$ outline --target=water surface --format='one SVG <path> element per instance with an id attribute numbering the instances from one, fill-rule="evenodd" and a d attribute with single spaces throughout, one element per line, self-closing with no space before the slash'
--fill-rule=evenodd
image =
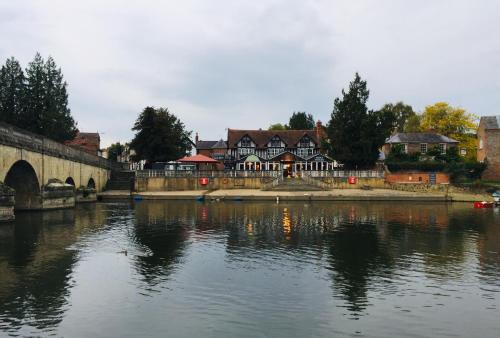
<path id="1" fill-rule="evenodd" d="M 0 336 L 131 337 L 314 337 L 319 336 L 498 337 L 500 329 L 500 213 L 498 209 L 472 209 L 469 204 L 357 203 L 214 203 L 145 201 L 137 203 L 104 203 L 81 205 L 71 210 L 19 214 L 15 224 L 0 225 Z"/>

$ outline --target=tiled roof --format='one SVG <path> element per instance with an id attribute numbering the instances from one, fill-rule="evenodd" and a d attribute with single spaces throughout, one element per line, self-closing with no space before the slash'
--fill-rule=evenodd
<path id="1" fill-rule="evenodd" d="M 316 145 L 320 146 L 321 140 L 317 138 L 321 138 L 322 134 L 318 135 L 316 130 L 244 130 L 228 129 L 228 144 L 229 148 L 234 148 L 241 139 L 245 136 L 249 136 L 256 145 L 257 148 L 265 148 L 270 140 L 275 136 L 279 136 L 284 143 L 289 147 L 296 147 L 301 138 L 305 135 L 309 136 Z"/>
<path id="2" fill-rule="evenodd" d="M 440 134 L 432 133 L 396 133 L 387 140 L 386 143 L 458 143 L 458 141 L 452 139 Z"/>
<path id="3" fill-rule="evenodd" d="M 487 116 L 481 117 L 481 122 L 484 123 L 485 129 L 499 129 L 500 127 L 500 115 L 496 116 Z"/>
<path id="4" fill-rule="evenodd" d="M 211 148 L 214 149 L 226 149 L 227 147 L 227 143 L 223 140 L 221 139 L 215 143 Z"/>
<path id="5" fill-rule="evenodd" d="M 211 148 L 218 142 L 216 141 L 198 141 L 196 145 L 196 149 L 201 150 L 213 149 Z"/>

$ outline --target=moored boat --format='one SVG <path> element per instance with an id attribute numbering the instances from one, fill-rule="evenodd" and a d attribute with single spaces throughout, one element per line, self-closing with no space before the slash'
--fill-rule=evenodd
<path id="1" fill-rule="evenodd" d="M 482 202 L 476 201 L 478 202 L 474 202 L 474 208 L 492 208 L 495 204 L 495 202 L 491 202 L 481 201 Z"/>

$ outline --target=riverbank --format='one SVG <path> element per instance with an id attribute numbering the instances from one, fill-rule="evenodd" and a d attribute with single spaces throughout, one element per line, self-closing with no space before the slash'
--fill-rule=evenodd
<path id="1" fill-rule="evenodd" d="M 211 191 L 204 190 L 164 191 L 134 193 L 130 196 L 136 199 L 155 200 L 191 200 L 195 199 L 240 201 L 247 200 L 261 200 L 276 201 L 277 197 L 281 201 L 398 201 L 457 202 L 493 201 L 492 197 L 486 194 L 479 194 L 460 192 L 455 192 L 446 194 L 445 192 L 413 192 L 384 189 L 363 190 L 361 189 L 343 189 L 324 191 L 298 191 L 294 192 L 282 191 L 264 191 L 256 189 L 224 189 Z M 106 198 L 114 197 L 111 193 L 107 193 Z M 124 198 L 124 194 L 118 196 Z"/>

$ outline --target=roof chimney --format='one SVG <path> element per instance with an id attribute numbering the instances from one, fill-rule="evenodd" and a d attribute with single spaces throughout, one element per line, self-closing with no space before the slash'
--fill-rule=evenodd
<path id="1" fill-rule="evenodd" d="M 317 137 L 318 142 L 321 142 L 322 130 L 322 123 L 319 119 L 316 124 L 315 130 L 316 134 L 316 139 Z"/>
<path id="2" fill-rule="evenodd" d="M 195 143 L 197 146 L 199 139 L 198 132 L 196 132 L 195 137 Z"/>

